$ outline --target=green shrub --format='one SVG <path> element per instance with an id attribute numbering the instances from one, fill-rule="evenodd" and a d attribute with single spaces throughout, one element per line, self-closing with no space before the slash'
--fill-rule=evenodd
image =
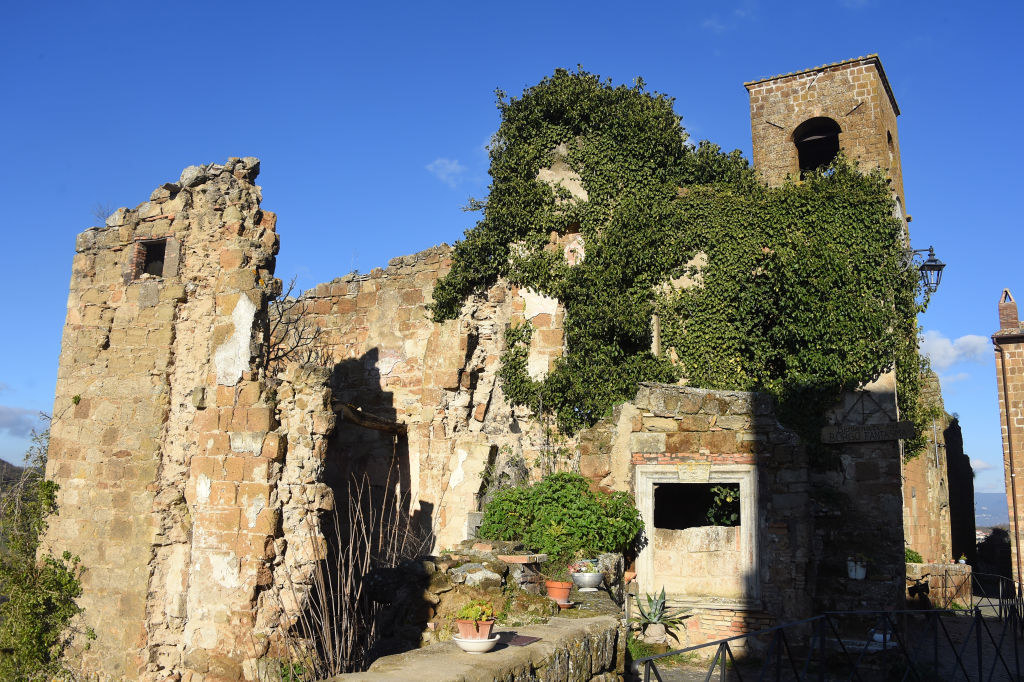
<path id="1" fill-rule="evenodd" d="M 479 532 L 481 538 L 499 540 L 515 540 L 562 563 L 576 553 L 623 552 L 629 548 L 643 529 L 643 524 L 631 496 L 622 492 L 610 493 L 592 491 L 587 480 L 577 473 L 555 473 L 530 486 L 511 487 L 498 491 L 486 508 Z"/>
<path id="2" fill-rule="evenodd" d="M 910 548 L 905 548 L 905 563 L 924 563 L 923 557 L 916 551 Z"/>
<path id="3" fill-rule="evenodd" d="M 738 484 L 715 485 L 711 489 L 713 501 L 706 513 L 707 520 L 711 525 L 732 527 L 739 524 L 740 516 L 740 502 Z"/>
<path id="4" fill-rule="evenodd" d="M 0 680 L 48 678 L 64 674 L 61 657 L 72 633 L 69 628 L 72 618 L 83 611 L 74 601 L 81 593 L 79 559 L 65 551 L 59 559 L 45 552 L 37 556 L 40 538 L 47 526 L 46 518 L 56 510 L 57 485 L 43 477 L 49 431 L 34 436 L 34 443 L 27 455 L 29 465 L 15 483 L 1 492 L 0 499 L 0 655 Z M 85 632 L 89 638 L 95 638 L 91 632 Z"/>

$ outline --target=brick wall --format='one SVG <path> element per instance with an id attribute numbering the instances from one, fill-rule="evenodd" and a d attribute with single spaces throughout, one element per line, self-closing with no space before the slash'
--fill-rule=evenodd
<path id="1" fill-rule="evenodd" d="M 1004 459 L 1004 468 L 1010 524 L 1011 548 L 1011 561 L 1014 579 L 1021 580 L 1021 568 L 1024 562 L 1021 552 L 1022 533 L 1019 526 L 1024 519 L 1024 452 L 1021 447 L 1024 442 L 1024 331 L 1019 324 L 1017 306 L 1009 290 L 1004 290 L 999 305 L 1000 330 L 992 337 L 995 347 L 996 374 Z"/>

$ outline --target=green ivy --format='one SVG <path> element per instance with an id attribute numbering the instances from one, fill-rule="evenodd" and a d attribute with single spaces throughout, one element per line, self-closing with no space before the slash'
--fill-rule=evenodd
<path id="1" fill-rule="evenodd" d="M 492 182 L 487 200 L 470 203 L 484 215 L 454 248 L 452 270 L 435 286 L 433 312 L 437 320 L 455 318 L 469 295 L 482 292 L 501 278 L 559 299 L 566 308 L 565 333 L 568 351 L 543 381 L 532 381 L 525 371 L 530 327 L 510 329 L 501 375 L 506 396 L 514 403 L 554 412 L 563 431 L 571 433 L 605 416 L 614 405 L 632 398 L 640 381 L 676 382 L 707 388 L 768 391 L 779 400 L 783 419 L 814 443 L 826 411 L 842 393 L 896 368 L 901 411 L 920 424 L 916 314 L 917 272 L 905 265 L 902 223 L 894 217 L 891 192 L 882 172 L 863 174 L 843 159 L 801 182 L 770 189 L 759 182 L 739 151 L 727 153 L 707 141 L 691 146 L 669 96 L 647 92 L 641 80 L 631 87 L 616 85 L 584 71 L 559 70 L 515 99 L 498 92 L 502 122 L 490 148 Z M 540 169 L 551 165 L 558 155 L 581 177 L 588 199 L 581 202 L 537 179 Z M 576 232 L 585 240 L 585 260 L 571 268 L 550 244 L 550 235 Z M 699 276 L 703 285 L 675 292 L 664 283 L 685 274 L 696 275 L 689 263 L 701 252 L 709 259 Z M 656 312 L 662 321 L 662 355 L 651 354 L 651 317 Z"/>

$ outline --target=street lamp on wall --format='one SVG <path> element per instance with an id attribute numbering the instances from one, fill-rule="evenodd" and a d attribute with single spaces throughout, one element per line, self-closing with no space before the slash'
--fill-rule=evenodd
<path id="1" fill-rule="evenodd" d="M 934 252 L 934 248 L 931 246 L 927 249 L 921 249 L 910 251 L 911 262 L 917 264 L 923 288 L 928 293 L 934 293 L 937 289 L 941 280 L 942 274 L 945 264 L 936 257 Z M 928 257 L 923 260 L 923 254 L 927 252 Z"/>

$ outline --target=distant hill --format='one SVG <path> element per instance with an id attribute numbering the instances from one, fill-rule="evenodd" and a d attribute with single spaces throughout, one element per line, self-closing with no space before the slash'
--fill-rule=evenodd
<path id="1" fill-rule="evenodd" d="M 1006 494 L 1002 493 L 985 493 L 975 492 L 975 510 L 976 526 L 980 528 L 1009 524 L 1009 519 Z"/>

